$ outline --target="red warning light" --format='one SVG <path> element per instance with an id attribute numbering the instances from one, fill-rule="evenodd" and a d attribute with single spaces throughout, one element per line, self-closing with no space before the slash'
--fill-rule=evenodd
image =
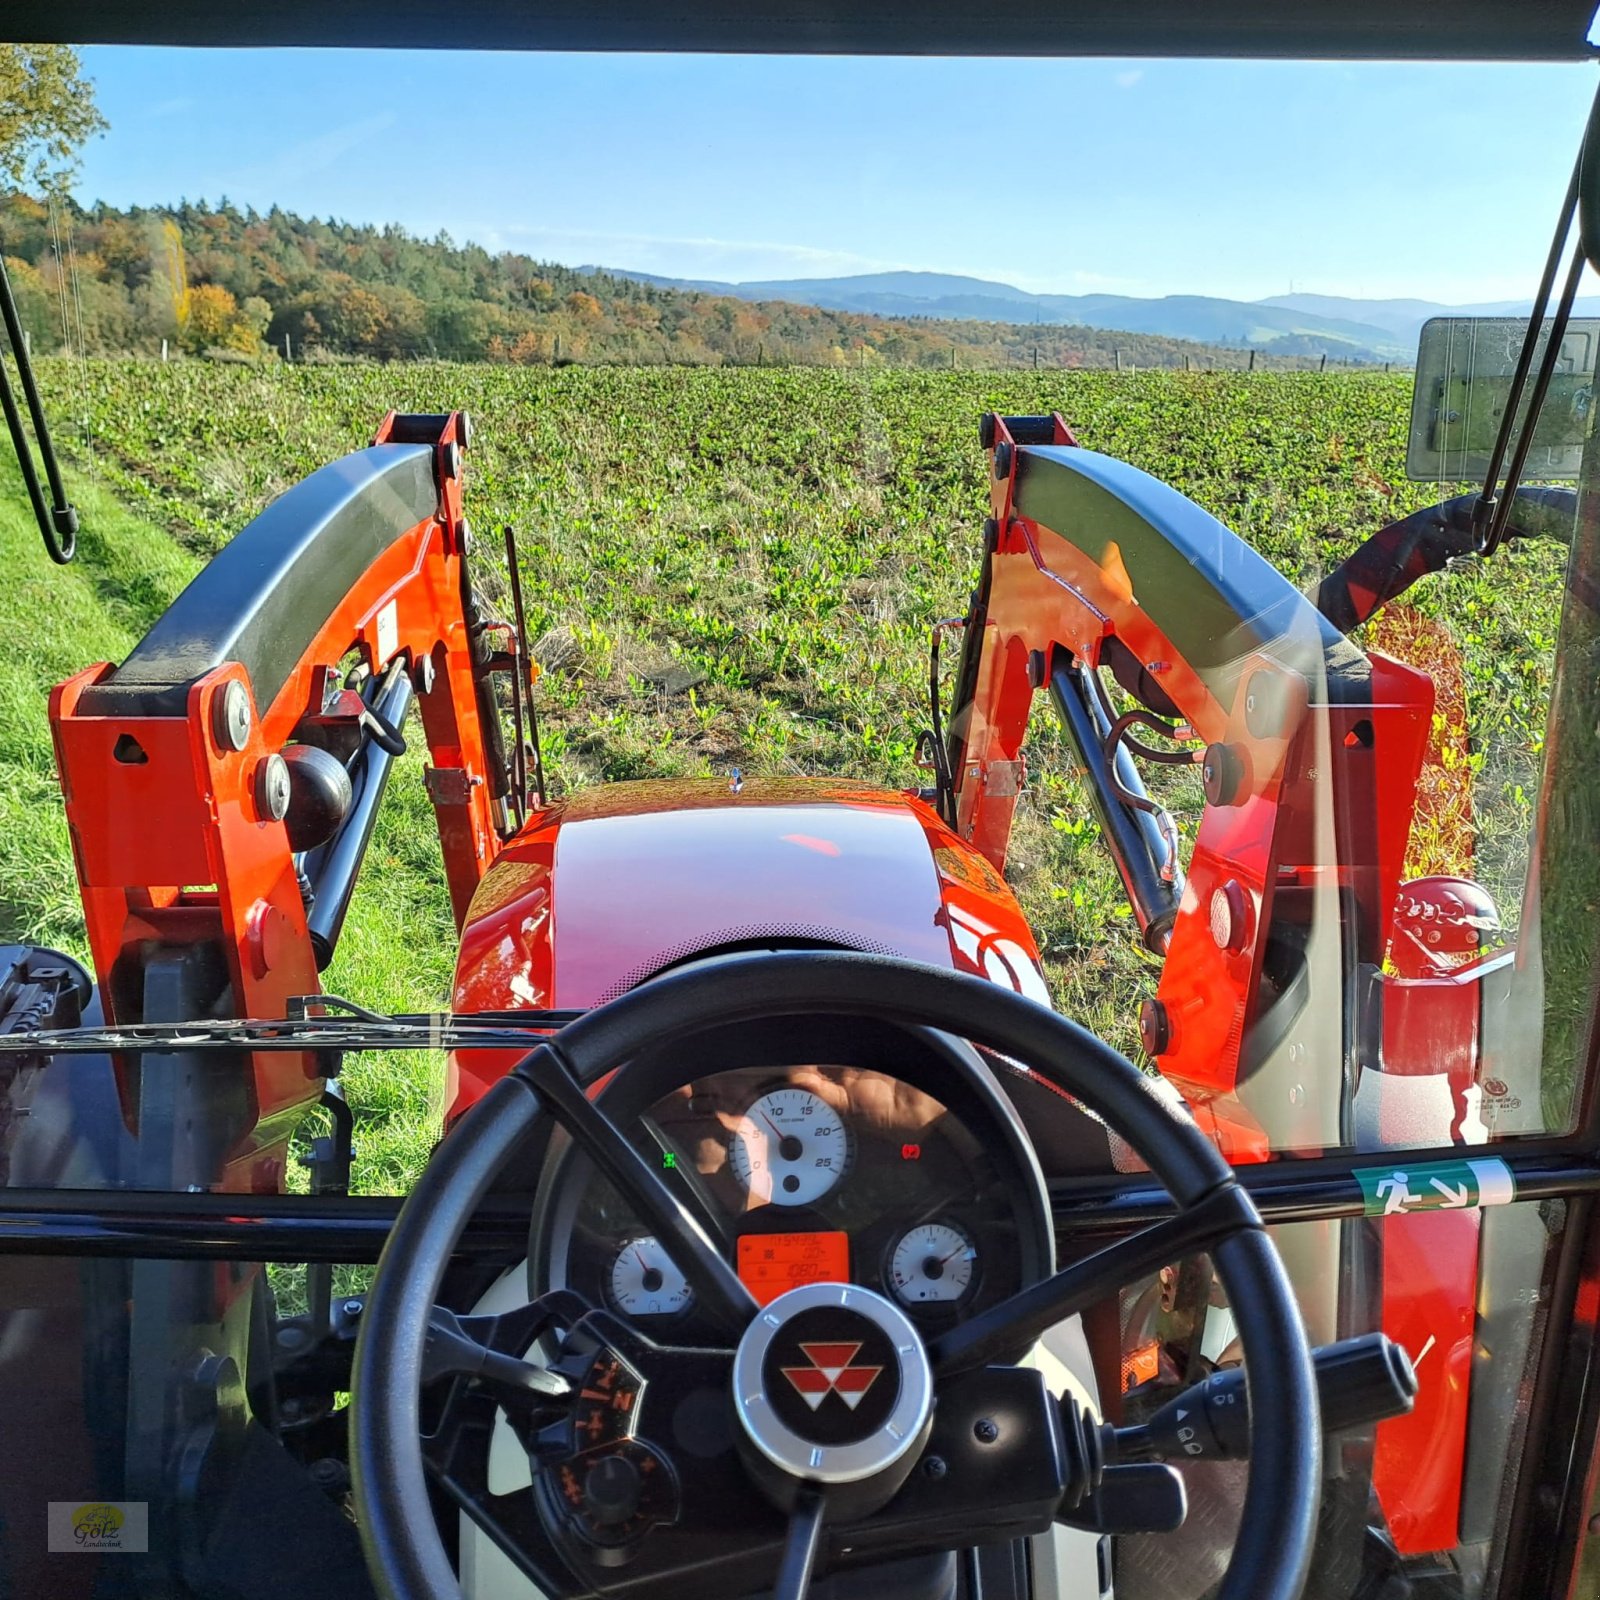
<path id="1" fill-rule="evenodd" d="M 901 1146 L 901 1158 L 905 1161 L 915 1161 L 920 1159 L 921 1151 L 920 1144 L 912 1143 L 906 1143 Z"/>

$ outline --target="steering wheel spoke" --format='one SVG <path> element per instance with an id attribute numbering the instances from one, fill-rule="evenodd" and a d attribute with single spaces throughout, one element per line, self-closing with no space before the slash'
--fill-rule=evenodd
<path id="1" fill-rule="evenodd" d="M 590 1100 L 557 1043 L 542 1044 L 518 1065 L 514 1074 L 526 1082 L 584 1152 L 631 1202 L 693 1286 L 704 1308 L 732 1334 L 739 1334 L 758 1311 L 756 1301 L 712 1241 L 704 1225 L 654 1170 L 600 1105 Z"/>
<path id="2" fill-rule="evenodd" d="M 821 1495 L 811 1490 L 802 1490 L 790 1514 L 786 1539 L 777 1577 L 772 1590 L 772 1600 L 805 1600 L 820 1546 L 825 1514 L 825 1501 Z"/>
<path id="3" fill-rule="evenodd" d="M 735 1252 L 735 1236 L 729 1221 L 718 1212 L 710 1198 L 701 1175 L 685 1162 L 676 1161 L 669 1167 L 663 1162 L 663 1184 L 686 1207 L 708 1236 L 722 1259 L 728 1260 Z M 659 1158 L 671 1154 L 660 1134 L 652 1134 L 651 1139 Z"/>
<path id="4" fill-rule="evenodd" d="M 479 1530 L 486 1535 L 541 1593 L 559 1593 L 559 1572 L 542 1568 L 533 1553 L 541 1547 L 539 1515 L 530 1490 L 523 1486 L 504 1493 L 491 1492 L 488 1483 L 488 1431 L 493 1425 L 492 1407 L 485 1426 L 453 1430 L 448 1443 L 440 1433 L 423 1437 L 424 1465 L 430 1479 Z"/>
<path id="5" fill-rule="evenodd" d="M 1195 1204 L 1083 1259 L 950 1330 L 933 1344 L 930 1354 L 936 1374 L 946 1376 L 1001 1359 L 1013 1358 L 1050 1328 L 1136 1280 L 1185 1257 L 1210 1249 L 1243 1230 L 1262 1226 L 1259 1214 L 1246 1192 L 1231 1178 Z"/>

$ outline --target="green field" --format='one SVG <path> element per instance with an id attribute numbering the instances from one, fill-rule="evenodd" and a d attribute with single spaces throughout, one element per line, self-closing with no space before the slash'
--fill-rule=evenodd
<path id="1" fill-rule="evenodd" d="M 982 410 L 1063 412 L 1085 443 L 1159 474 L 1206 507 L 1304 585 L 1378 526 L 1439 496 L 1401 477 L 1410 379 L 1399 375 L 1015 374 L 434 366 L 284 368 L 141 362 L 44 363 L 43 380 L 84 510 L 83 555 L 65 572 L 46 562 L 10 466 L 0 466 L 0 528 L 10 580 L 0 588 L 8 670 L 0 679 L 0 933 L 81 948 L 82 937 L 43 712 L 48 685 L 83 663 L 119 657 L 199 563 L 274 495 L 323 462 L 365 443 L 386 410 L 470 409 L 477 429 L 466 494 L 493 594 L 499 526 L 517 524 L 538 655 L 546 758 L 556 789 L 663 774 L 803 772 L 917 785 L 914 740 L 924 722 L 928 625 L 964 608 L 988 497 L 975 423 Z M 1480 836 L 1476 866 L 1514 920 L 1548 690 L 1564 551 L 1535 545 L 1420 586 L 1415 609 L 1443 624 L 1459 649 L 1472 745 L 1462 753 Z M 1010 874 L 1036 929 L 1061 1007 L 1130 1049 L 1136 1002 L 1154 979 L 1048 715 L 1036 720 Z M 328 986 L 379 1007 L 437 1008 L 446 998 L 454 945 L 418 758 L 405 761 Z M 368 1188 L 402 1187 L 434 1137 L 432 1071 L 392 1059 L 352 1063 L 346 1086 L 362 1117 L 361 1179 Z M 1199 795 L 1181 781 L 1168 793 L 1190 838 Z M 1450 866 L 1448 842 L 1421 840 L 1419 862 Z"/>

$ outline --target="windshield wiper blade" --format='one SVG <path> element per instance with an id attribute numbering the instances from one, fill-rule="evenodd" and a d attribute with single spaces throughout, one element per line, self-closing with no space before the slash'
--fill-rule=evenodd
<path id="1" fill-rule="evenodd" d="M 208 1019 L 168 1024 L 108 1025 L 26 1031 L 0 1036 L 0 1055 L 148 1054 L 195 1050 L 238 1049 L 269 1053 L 363 1050 L 531 1049 L 583 1013 L 576 1011 L 461 1013 L 410 1013 L 391 1016 L 362 1011 L 359 1015 L 278 1019 Z"/>

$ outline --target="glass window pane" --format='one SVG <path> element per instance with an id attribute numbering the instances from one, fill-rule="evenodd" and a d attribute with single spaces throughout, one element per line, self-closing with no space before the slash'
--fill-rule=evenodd
<path id="1" fill-rule="evenodd" d="M 1350 1600 L 1408 1582 L 1449 1600 L 1482 1600 L 1519 1591 L 1499 1565 L 1545 1317 L 1545 1300 L 1566 1208 L 1558 1201 L 1378 1221 L 1296 1224 L 1274 1230 L 1314 1340 L 1324 1341 L 1382 1328 L 1406 1345 L 1415 1362 L 1420 1391 L 1413 1415 L 1330 1438 L 1325 1451 L 1322 1509 L 1307 1595 L 1315 1600 Z M 1205 1259 L 1191 1260 L 1121 1294 L 1114 1311 L 1120 1366 L 1107 1412 L 1130 1422 L 1156 1409 L 1188 1383 L 1239 1360 L 1234 1312 Z M 1222 1574 L 1234 1537 L 1247 1462 L 1179 1463 L 1189 1495 L 1190 1515 L 1178 1534 L 1119 1539 L 1116 1551 L 1116 1593 L 1124 1600 L 1201 1600 Z M 1091 1347 L 1108 1328 L 1088 1316 Z"/>

